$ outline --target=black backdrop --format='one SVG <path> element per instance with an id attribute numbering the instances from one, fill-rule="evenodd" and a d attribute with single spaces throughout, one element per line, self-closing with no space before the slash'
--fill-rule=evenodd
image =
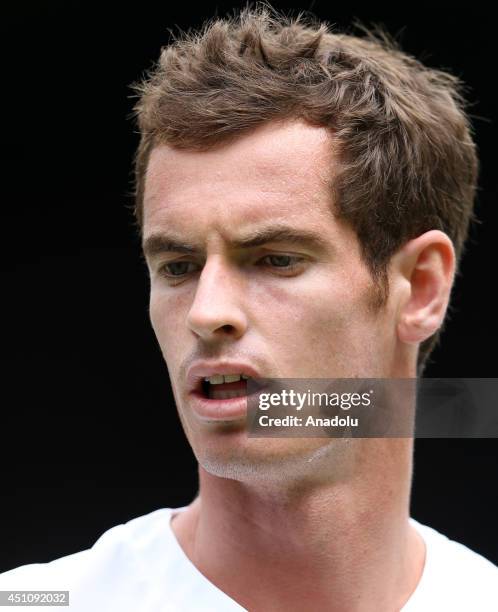
<path id="1" fill-rule="evenodd" d="M 91 546 L 102 532 L 114 525 L 163 506 L 187 505 L 197 490 L 196 465 L 177 418 L 164 365 L 147 317 L 148 283 L 130 213 L 131 159 L 139 138 L 129 118 L 133 101 L 128 86 L 149 68 L 168 39 L 168 28 L 195 26 L 216 13 L 222 15 L 241 4 L 204 2 L 201 9 L 186 2 L 173 9 L 163 3 L 103 3 L 66 1 L 28 4 L 0 8 L 3 54 L 6 64 L 1 77 L 7 109 L 2 121 L 5 178 L 3 184 L 3 232 L 9 281 L 4 298 L 9 311 L 4 319 L 7 372 L 1 418 L 0 572 L 28 562 L 47 561 Z M 491 328 L 497 314 L 492 292 L 496 281 L 496 133 L 491 106 L 496 94 L 492 57 L 496 48 L 492 16 L 476 3 L 439 10 L 416 3 L 390 7 L 382 2 L 369 9 L 354 2 L 332 8 L 329 2 L 308 3 L 273 3 L 281 9 L 312 9 L 315 14 L 343 28 L 356 16 L 368 24 L 381 23 L 399 39 L 404 49 L 434 67 L 449 69 L 469 84 L 474 128 L 482 165 L 476 214 L 483 223 L 474 226 L 453 296 L 453 313 L 426 375 L 432 377 L 496 377 L 496 331 Z M 498 562 L 497 440 L 417 440 L 412 515 Z"/>

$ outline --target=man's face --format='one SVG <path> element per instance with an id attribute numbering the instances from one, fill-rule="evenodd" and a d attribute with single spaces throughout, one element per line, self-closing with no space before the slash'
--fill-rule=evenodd
<path id="1" fill-rule="evenodd" d="M 395 314 L 390 301 L 381 311 L 371 308 L 376 291 L 368 270 L 362 260 L 355 232 L 332 214 L 331 196 L 324 179 L 329 176 L 334 164 L 333 144 L 327 131 L 298 121 L 264 126 L 238 140 L 206 152 L 184 151 L 160 145 L 152 151 L 146 178 L 144 204 L 144 245 L 154 235 L 167 235 L 166 242 L 188 245 L 193 250 L 146 250 L 151 283 L 150 304 L 151 321 L 167 365 L 179 414 L 197 459 L 209 472 L 233 477 L 254 471 L 256 466 L 267 466 L 310 455 L 335 440 L 317 439 L 248 439 L 244 421 L 208 422 L 196 412 L 187 378 L 192 367 L 202 362 L 229 361 L 247 363 L 262 377 L 307 378 L 392 377 L 396 336 Z M 283 233 L 259 245 L 243 246 L 240 241 L 262 232 L 286 228 L 295 238 Z"/>

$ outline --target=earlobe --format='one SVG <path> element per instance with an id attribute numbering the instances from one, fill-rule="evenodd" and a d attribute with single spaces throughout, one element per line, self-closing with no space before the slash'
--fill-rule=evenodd
<path id="1" fill-rule="evenodd" d="M 455 254 L 453 245 L 449 237 L 444 233 L 438 230 L 430 230 L 415 239 L 411 240 L 397 253 L 398 268 L 403 275 L 408 286 L 407 296 L 399 307 L 397 331 L 399 339 L 403 342 L 410 344 L 419 344 L 435 333 L 443 323 L 449 301 L 455 273 Z"/>

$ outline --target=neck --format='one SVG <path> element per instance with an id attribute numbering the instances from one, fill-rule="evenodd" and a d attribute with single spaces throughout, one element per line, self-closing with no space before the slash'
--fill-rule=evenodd
<path id="1" fill-rule="evenodd" d="M 424 562 L 424 543 L 409 523 L 410 478 L 412 466 L 412 439 L 356 439 L 355 468 L 347 478 L 305 486 L 297 483 L 248 483 L 213 475 L 199 467 L 200 494 L 185 513 L 178 514 L 172 525 L 180 544 L 189 558 L 207 578 L 245 608 L 269 611 L 310 609 L 343 612 L 383 610 L 398 610 L 406 603 L 420 579 Z"/>

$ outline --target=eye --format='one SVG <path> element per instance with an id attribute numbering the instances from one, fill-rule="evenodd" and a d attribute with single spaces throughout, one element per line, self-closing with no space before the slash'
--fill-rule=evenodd
<path id="1" fill-rule="evenodd" d="M 160 269 L 160 273 L 167 277 L 172 278 L 178 278 L 193 271 L 189 266 L 193 266 L 195 270 L 196 263 L 195 265 L 193 262 L 185 261 L 179 261 L 175 262 L 171 262 L 162 266 Z"/>
<path id="2" fill-rule="evenodd" d="M 266 256 L 259 261 L 262 262 L 269 262 L 268 265 L 273 268 L 279 269 L 283 271 L 292 271 L 296 268 L 303 263 L 303 258 L 298 256 L 294 256 L 285 254 L 272 254 Z"/>

